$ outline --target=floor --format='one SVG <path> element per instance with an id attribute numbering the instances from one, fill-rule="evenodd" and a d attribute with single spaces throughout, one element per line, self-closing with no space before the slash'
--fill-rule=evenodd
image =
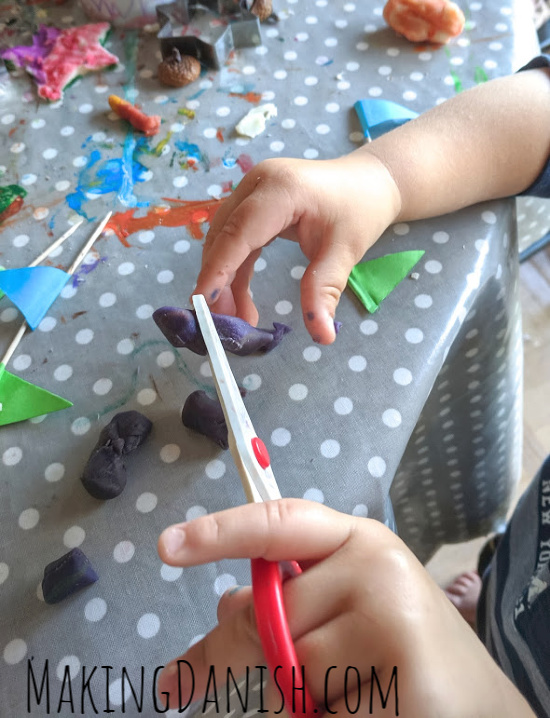
<path id="1" fill-rule="evenodd" d="M 522 490 L 535 474 L 543 460 L 550 452 L 550 247 L 546 247 L 520 266 L 521 296 L 523 315 L 524 352 L 524 428 L 523 473 L 517 496 L 521 494 Z M 439 585 L 444 586 L 461 572 L 475 568 L 479 550 L 485 541 L 485 537 L 466 543 L 442 547 L 426 567 Z"/>

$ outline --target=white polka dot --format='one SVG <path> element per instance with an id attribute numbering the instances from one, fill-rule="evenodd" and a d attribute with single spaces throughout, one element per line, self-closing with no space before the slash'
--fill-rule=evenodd
<path id="1" fill-rule="evenodd" d="M 54 148 L 48 148 L 42 152 L 42 156 L 46 159 L 53 159 L 58 156 L 58 151 Z"/>
<path id="2" fill-rule="evenodd" d="M 231 110 L 230 109 L 230 108 L 226 106 L 221 106 L 223 107 L 219 107 L 216 111 L 216 114 L 221 117 L 225 117 L 229 115 Z"/>
<path id="3" fill-rule="evenodd" d="M 375 334 L 378 330 L 378 324 L 374 320 L 368 319 L 361 322 L 360 327 L 360 331 L 365 335 L 371 335 Z"/>
<path id="4" fill-rule="evenodd" d="M 315 129 L 318 134 L 324 135 L 329 133 L 331 129 L 328 125 L 324 124 L 318 124 Z"/>
<path id="5" fill-rule="evenodd" d="M 8 466 L 12 466 L 16 465 L 21 461 L 23 454 L 21 448 L 13 446 L 7 449 L 3 452 L 2 459 L 4 465 Z"/>
<path id="6" fill-rule="evenodd" d="M 155 237 L 155 233 L 154 232 L 150 230 L 146 230 L 139 233 L 138 237 L 139 241 L 143 244 L 145 244 L 149 243 L 153 241 Z"/>
<path id="7" fill-rule="evenodd" d="M 89 103 L 85 103 L 79 106 L 79 112 L 83 114 L 88 114 L 92 112 L 93 110 L 93 106 Z"/>
<path id="8" fill-rule="evenodd" d="M 336 103 L 332 102 L 325 105 L 325 110 L 330 113 L 335 113 L 339 111 L 340 110 L 340 106 Z"/>
<path id="9" fill-rule="evenodd" d="M 489 224 L 495 224 L 497 220 L 497 217 L 495 213 L 491 211 L 483 211 L 481 215 L 482 220 L 486 223 Z"/>
<path id="10" fill-rule="evenodd" d="M 287 76 L 287 72 L 284 70 L 276 70 L 273 74 L 274 79 L 280 80 L 284 80 Z"/>
<path id="11" fill-rule="evenodd" d="M 10 148 L 10 151 L 15 154 L 17 154 L 21 153 L 25 150 L 26 146 L 25 144 L 21 142 L 16 142 L 18 143 L 14 143 Z"/>
<path id="12" fill-rule="evenodd" d="M 386 463 L 380 456 L 375 456 L 370 459 L 367 466 L 368 470 L 373 477 L 378 478 L 382 477 L 386 470 Z"/>
<path id="13" fill-rule="evenodd" d="M 106 292 L 100 296 L 99 301 L 99 306 L 106 308 L 113 306 L 116 302 L 116 295 L 111 292 Z"/>
<path id="14" fill-rule="evenodd" d="M 77 289 L 70 283 L 65 285 L 60 294 L 60 298 L 61 297 L 65 299 L 69 299 L 73 297 L 77 293 Z"/>
<path id="15" fill-rule="evenodd" d="M 198 505 L 196 506 L 192 506 L 186 513 L 186 521 L 190 521 L 197 518 L 207 515 L 207 511 L 205 507 Z"/>
<path id="16" fill-rule="evenodd" d="M 441 231 L 436 231 L 432 236 L 433 241 L 439 244 L 442 244 L 447 243 L 450 238 L 450 236 L 447 232 Z"/>
<path id="17" fill-rule="evenodd" d="M 309 37 L 308 33 L 304 32 L 300 32 L 296 34 L 294 39 L 299 42 L 303 42 L 308 41 Z"/>
<path id="18" fill-rule="evenodd" d="M 295 266 L 291 269 L 290 274 L 293 279 L 300 280 L 303 276 L 305 272 L 305 267 L 297 265 L 298 266 Z"/>
<path id="19" fill-rule="evenodd" d="M 351 370 L 355 372 L 361 372 L 366 368 L 367 364 L 367 360 L 363 356 L 359 355 L 355 355 L 350 358 L 348 362 L 348 365 Z"/>
<path id="20" fill-rule="evenodd" d="M 346 415 L 350 413 L 353 409 L 353 403 L 351 399 L 347 397 L 339 397 L 334 403 L 334 409 L 337 414 L 342 415 Z"/>
<path id="21" fill-rule="evenodd" d="M 165 269 L 160 271 L 157 275 L 156 279 L 157 279 L 158 283 L 162 284 L 166 284 L 171 282 L 174 278 L 174 273 L 170 270 Z"/>
<path id="22" fill-rule="evenodd" d="M 431 307 L 433 303 L 433 300 L 431 296 L 426 294 L 421 294 L 416 297 L 414 301 L 415 305 L 419 308 L 423 308 L 423 309 Z"/>
<path id="23" fill-rule="evenodd" d="M 107 394 L 111 389 L 114 383 L 110 379 L 106 378 L 101 378 L 94 383 L 93 388 L 93 392 L 99 396 L 103 396 Z"/>
<path id="24" fill-rule="evenodd" d="M 237 582 L 234 576 L 230 574 L 225 573 L 217 576 L 214 582 L 214 590 L 217 595 L 221 596 L 228 590 L 236 586 Z"/>
<path id="25" fill-rule="evenodd" d="M 266 267 L 267 263 L 263 257 L 259 257 L 254 264 L 254 270 L 255 272 L 259 272 L 263 271 Z"/>
<path id="26" fill-rule="evenodd" d="M 435 274 L 440 273 L 442 269 L 442 265 L 439 261 L 435 260 L 429 260 L 424 265 L 427 272 L 431 274 Z"/>
<path id="27" fill-rule="evenodd" d="M 136 504 L 136 509 L 141 513 L 148 513 L 155 509 L 157 504 L 158 500 L 156 495 L 150 492 L 144 492 L 137 497 Z"/>
<path id="28" fill-rule="evenodd" d="M 73 374 L 73 370 L 71 366 L 64 364 L 56 368 L 54 372 L 54 378 L 58 381 L 65 381 L 69 379 Z"/>
<path id="29" fill-rule="evenodd" d="M 368 507 L 364 504 L 357 504 L 352 511 L 352 515 L 362 517 L 367 517 L 368 515 Z"/>
<path id="30" fill-rule="evenodd" d="M 26 354 L 19 354 L 13 361 L 13 368 L 18 371 L 24 371 L 31 365 L 32 361 L 31 357 Z"/>
<path id="31" fill-rule="evenodd" d="M 207 464 L 205 468 L 205 472 L 207 477 L 211 479 L 216 480 L 220 479 L 225 473 L 226 469 L 226 465 L 223 461 L 218 459 L 214 459 Z"/>
<path id="32" fill-rule="evenodd" d="M 12 241 L 12 245 L 15 247 L 20 248 L 26 246 L 30 240 L 30 236 L 23 234 L 19 235 L 17 235 Z"/>
<path id="33" fill-rule="evenodd" d="M 203 135 L 205 138 L 211 139 L 216 137 L 217 132 L 216 128 L 210 127 L 205 129 L 204 128 Z"/>
<path id="34" fill-rule="evenodd" d="M 0 562 L 0 585 L 4 583 L 7 579 L 9 575 L 9 567 L 6 563 L 2 562 Z"/>
<path id="35" fill-rule="evenodd" d="M 259 389 L 262 383 L 262 380 L 260 376 L 256 374 L 251 374 L 244 377 L 242 384 L 245 389 L 249 391 L 253 391 Z"/>
<path id="36" fill-rule="evenodd" d="M 284 53 L 284 59 L 288 61 L 293 61 L 297 59 L 297 53 L 294 51 L 288 51 Z M 270 30 L 268 30 L 266 34 L 267 34 L 269 38 L 269 34 Z M 278 31 L 276 31 L 276 32 L 278 36 Z"/>
<path id="37" fill-rule="evenodd" d="M 187 185 L 188 183 L 188 179 L 187 177 L 182 175 L 183 176 L 178 176 L 173 178 L 172 182 L 173 186 L 177 188 L 181 188 Z"/>
<path id="38" fill-rule="evenodd" d="M 304 150 L 303 154 L 304 158 L 309 159 L 315 159 L 317 158 L 319 154 L 318 150 L 317 150 L 313 148 L 309 148 L 305 150 Z"/>
<path id="39" fill-rule="evenodd" d="M 276 313 L 282 315 L 286 315 L 292 312 L 293 307 L 290 301 L 285 300 L 281 300 L 275 305 L 275 309 Z"/>
<path id="40" fill-rule="evenodd" d="M 290 118 L 286 118 L 281 121 L 281 127 L 284 129 L 292 129 L 294 128 L 296 124 L 295 120 Z"/>
<path id="41" fill-rule="evenodd" d="M 271 151 L 276 152 L 280 152 L 284 149 L 285 145 L 284 142 L 280 141 L 274 141 L 270 143 L 270 147 Z"/>
<path id="42" fill-rule="evenodd" d="M 0 122 L 5 125 L 13 123 L 15 119 L 15 115 L 10 113 L 5 115 L 1 118 Z"/>
<path id="43" fill-rule="evenodd" d="M 154 310 L 152 306 L 148 304 L 144 304 L 139 306 L 136 311 L 136 316 L 140 319 L 146 320 L 151 317 Z"/>
<path id="44" fill-rule="evenodd" d="M 411 383 L 412 379 L 412 373 L 407 369 L 402 367 L 395 370 L 393 376 L 395 382 L 401 386 L 405 386 Z"/>
<path id="45" fill-rule="evenodd" d="M 158 366 L 162 368 L 166 368 L 172 365 L 175 360 L 175 356 L 173 351 L 164 351 L 159 354 L 156 361 Z"/>
<path id="46" fill-rule="evenodd" d="M 21 512 L 18 519 L 18 523 L 21 529 L 28 530 L 34 528 L 38 524 L 40 516 L 38 511 L 32 507 Z"/>
<path id="47" fill-rule="evenodd" d="M 201 375 L 201 376 L 208 377 L 212 377 L 212 373 L 210 365 L 208 361 L 204 361 L 200 366 L 199 371 Z"/>
<path id="48" fill-rule="evenodd" d="M 63 464 L 58 462 L 56 462 L 47 466 L 44 473 L 45 479 L 49 482 L 56 482 L 62 479 L 65 473 L 65 468 Z"/>
<path id="49" fill-rule="evenodd" d="M 133 351 L 134 347 L 134 343 L 130 338 L 126 338 L 122 340 L 117 344 L 117 353 L 124 355 L 128 355 Z"/>
<path id="50" fill-rule="evenodd" d="M 85 606 L 84 613 L 86 619 L 91 622 L 97 622 L 101 620 L 105 615 L 107 611 L 107 604 L 102 598 L 96 597 L 87 602 Z"/>
<path id="51" fill-rule="evenodd" d="M 395 409 L 391 408 L 384 411 L 382 417 L 383 423 L 387 426 L 391 428 L 395 428 L 399 426 L 402 422 L 402 418 L 400 412 Z"/>
<path id="52" fill-rule="evenodd" d="M 94 336 L 93 330 L 87 328 L 81 330 L 75 335 L 75 339 L 78 344 L 83 345 L 89 344 L 93 340 Z"/>
<path id="53" fill-rule="evenodd" d="M 165 463 L 174 463 L 180 457 L 181 451 L 179 445 L 175 444 L 167 444 L 161 448 L 160 455 L 161 460 Z"/>
<path id="54" fill-rule="evenodd" d="M 71 679 L 75 678 L 79 673 L 81 666 L 80 661 L 77 656 L 69 655 L 62 658 L 59 662 L 56 668 L 56 675 L 59 680 L 63 681 L 68 669 L 68 673 Z"/>
<path id="55" fill-rule="evenodd" d="M 38 326 L 38 330 L 42 332 L 48 332 L 52 331 L 55 327 L 57 323 L 56 319 L 52 317 L 45 317 Z"/>
<path id="56" fill-rule="evenodd" d="M 207 189 L 207 193 L 208 195 L 218 199 L 221 197 L 223 190 L 220 184 L 211 184 Z"/>
<path id="57" fill-rule="evenodd" d="M 158 632 L 160 628 L 160 619 L 155 613 L 147 613 L 140 617 L 137 624 L 137 631 L 140 637 L 147 639 L 154 637 Z"/>
<path id="58" fill-rule="evenodd" d="M 139 404 L 143 406 L 147 406 L 151 404 L 156 400 L 157 396 L 156 392 L 150 388 L 146 388 L 139 391 L 136 398 Z"/>
<path id="59" fill-rule="evenodd" d="M 304 359 L 309 362 L 315 362 L 320 358 L 322 353 L 320 348 L 316 346 L 311 346 L 304 349 L 303 354 Z"/>
<path id="60" fill-rule="evenodd" d="M 408 234 L 410 230 L 410 226 L 406 223 L 398 223 L 393 226 L 393 232 L 399 236 L 403 236 Z"/>
<path id="61" fill-rule="evenodd" d="M 178 240 L 174 245 L 174 251 L 181 254 L 186 253 L 190 248 L 190 244 L 188 240 Z"/>
<path id="62" fill-rule="evenodd" d="M 317 488 L 313 487 L 308 489 L 304 492 L 303 497 L 305 500 L 312 501 L 319 503 L 324 503 L 324 495 L 322 491 Z"/>
<path id="63" fill-rule="evenodd" d="M 181 576 L 183 572 L 183 568 L 170 566 L 164 563 L 161 568 L 160 574 L 162 579 L 168 582 L 173 582 L 177 580 Z"/>
<path id="64" fill-rule="evenodd" d="M 37 176 L 35 174 L 29 173 L 24 175 L 23 175 L 21 179 L 21 184 L 25 185 L 25 186 L 34 184 L 37 180 Z"/>
<path id="65" fill-rule="evenodd" d="M 14 307 L 9 307 L 5 309 L 0 313 L 0 320 L 5 323 L 8 323 L 14 321 L 14 319 L 18 317 L 19 313 Z"/>
<path id="66" fill-rule="evenodd" d="M 72 422 L 71 427 L 71 432 L 76 435 L 84 435 L 90 430 L 91 426 L 90 420 L 85 417 L 79 417 Z"/>
<path id="67" fill-rule="evenodd" d="M 286 446 L 291 440 L 291 433 L 286 429 L 281 427 L 274 430 L 271 435 L 271 441 L 275 446 L 282 447 Z"/>
<path id="68" fill-rule="evenodd" d="M 70 126 L 65 126 L 60 130 L 60 134 L 65 137 L 71 136 L 75 132 L 74 127 Z"/>
<path id="69" fill-rule="evenodd" d="M 308 98 L 304 96 L 298 96 L 294 98 L 293 103 L 298 106 L 305 106 L 308 102 Z"/>
<path id="70" fill-rule="evenodd" d="M 331 439 L 322 442 L 320 449 L 322 456 L 326 458 L 334 458 L 339 455 L 340 451 L 340 445 L 338 441 Z"/>
<path id="71" fill-rule="evenodd" d="M 116 562 L 120 563 L 124 563 L 129 561 L 133 557 L 135 550 L 133 543 L 129 541 L 123 541 L 118 543 L 115 547 L 113 551 L 113 557 Z"/>
<path id="72" fill-rule="evenodd" d="M 68 529 L 64 532 L 63 542 L 66 547 L 70 549 L 80 546 L 83 542 L 85 538 L 85 530 L 78 526 L 73 526 Z"/>
<path id="73" fill-rule="evenodd" d="M 302 401 L 307 397 L 308 393 L 308 389 L 305 385 L 301 384 L 293 384 L 289 389 L 288 393 L 290 398 L 295 401 Z"/>
<path id="74" fill-rule="evenodd" d="M 420 329 L 416 328 L 409 328 L 405 333 L 405 337 L 407 341 L 412 344 L 416 344 L 422 342 L 424 337 L 423 333 Z"/>
<path id="75" fill-rule="evenodd" d="M 118 273 L 122 276 L 126 276 L 132 274 L 135 270 L 135 265 L 131 262 L 122 262 L 118 267 Z"/>
<path id="76" fill-rule="evenodd" d="M 5 646 L 3 654 L 4 660 L 8 665 L 14 665 L 20 662 L 25 656 L 27 652 L 27 644 L 21 639 L 14 639 Z"/>

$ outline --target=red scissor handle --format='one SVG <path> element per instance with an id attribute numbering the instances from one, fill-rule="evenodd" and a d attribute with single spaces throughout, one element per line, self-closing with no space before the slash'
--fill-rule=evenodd
<path id="1" fill-rule="evenodd" d="M 284 707 L 287 713 L 298 718 L 313 718 L 317 711 L 306 684 L 302 692 L 302 667 L 298 660 L 289 628 L 284 605 L 282 588 L 283 582 L 279 563 L 258 558 L 251 561 L 252 586 L 257 627 L 271 678 L 275 678 L 284 698 Z M 295 575 L 302 572 L 297 563 L 292 562 Z"/>

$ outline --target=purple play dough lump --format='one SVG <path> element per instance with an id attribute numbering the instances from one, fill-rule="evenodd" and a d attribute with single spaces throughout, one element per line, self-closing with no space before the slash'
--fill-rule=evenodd
<path id="1" fill-rule="evenodd" d="M 105 500 L 115 498 L 124 490 L 127 480 L 126 468 L 122 456 L 133 451 L 146 441 L 152 429 L 152 422 L 137 410 L 118 413 L 103 429 L 81 476 L 81 480 L 88 493 L 95 498 Z"/>
<path id="2" fill-rule="evenodd" d="M 269 352 L 277 346 L 284 335 L 292 330 L 285 324 L 273 322 L 274 330 L 256 328 L 240 318 L 212 313 L 212 318 L 222 344 L 225 350 L 240 356 L 245 356 L 258 351 Z M 207 352 L 194 311 L 175 307 L 163 307 L 156 310 L 153 314 L 153 318 L 157 325 L 171 344 L 176 347 L 187 348 L 197 354 L 205 356 Z"/>
<path id="3" fill-rule="evenodd" d="M 74 548 L 63 556 L 47 565 L 44 570 L 44 576 L 42 582 L 42 589 L 45 602 L 49 604 L 56 604 L 81 589 L 98 581 L 98 576 L 85 554 L 78 548 Z"/>
<path id="4" fill-rule="evenodd" d="M 228 450 L 228 431 L 222 407 L 219 401 L 208 396 L 204 390 L 198 390 L 189 395 L 187 398 L 182 411 L 182 421 L 184 426 L 205 436 L 211 439 L 223 449 Z"/>

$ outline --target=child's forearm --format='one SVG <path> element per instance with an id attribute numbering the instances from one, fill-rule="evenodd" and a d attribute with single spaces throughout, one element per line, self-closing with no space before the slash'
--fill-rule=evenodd
<path id="1" fill-rule="evenodd" d="M 444 214 L 478 202 L 517 194 L 527 188 L 541 172 L 550 154 L 550 71 L 538 69 L 526 71 L 482 85 L 461 94 L 425 113 L 415 120 L 361 148 L 348 157 L 356 159 L 369 152 L 383 162 L 392 176 L 400 192 L 401 208 L 396 220 L 407 221 Z"/>

